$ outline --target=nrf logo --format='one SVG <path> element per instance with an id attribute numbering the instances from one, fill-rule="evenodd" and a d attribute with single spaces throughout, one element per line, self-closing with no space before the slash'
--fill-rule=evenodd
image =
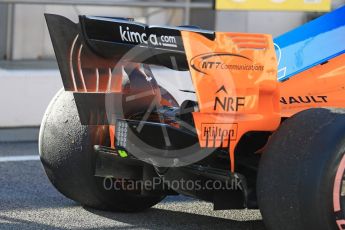
<path id="1" fill-rule="evenodd" d="M 243 110 L 245 107 L 246 98 L 244 97 L 233 97 L 228 95 L 228 91 L 226 89 L 224 85 L 218 90 L 217 90 L 215 99 L 214 104 L 214 111 L 230 112 L 228 111 L 237 112 Z"/>
<path id="2" fill-rule="evenodd" d="M 129 27 L 126 27 L 125 29 L 121 26 L 120 25 L 119 29 L 121 40 L 124 42 L 129 42 L 133 43 L 142 44 L 142 43 L 147 44 L 149 43 L 155 46 L 161 46 L 168 47 L 177 48 L 177 44 L 176 39 L 174 36 L 168 36 L 164 35 L 158 36 L 156 34 L 152 34 L 148 35 L 145 33 L 143 33 L 131 31 Z"/>

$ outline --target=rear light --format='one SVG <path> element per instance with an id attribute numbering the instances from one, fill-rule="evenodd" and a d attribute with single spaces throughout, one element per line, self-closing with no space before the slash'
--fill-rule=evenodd
<path id="1" fill-rule="evenodd" d="M 122 120 L 117 120 L 116 125 L 116 145 L 120 147 L 126 148 L 127 144 L 127 143 L 128 125 L 126 121 Z"/>

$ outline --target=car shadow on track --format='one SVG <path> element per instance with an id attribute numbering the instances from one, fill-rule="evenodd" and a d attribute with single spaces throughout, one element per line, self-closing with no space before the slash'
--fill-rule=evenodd
<path id="1" fill-rule="evenodd" d="M 100 211 L 88 208 L 84 208 L 88 211 L 96 215 L 119 222 L 125 223 L 131 225 L 131 227 L 125 227 L 120 229 L 131 229 L 142 228 L 155 230 L 166 229 L 177 229 L 181 230 L 186 229 L 220 229 L 243 230 L 265 230 L 264 224 L 261 220 L 245 221 L 237 221 L 229 219 L 196 214 L 155 208 L 153 208 L 141 213 L 115 213 Z"/>
<path id="2" fill-rule="evenodd" d="M 9 217 L 0 215 L 0 229 L 4 230 L 21 229 L 46 229 L 63 230 L 67 228 L 61 227 L 53 227 L 48 224 L 36 223 L 38 222 L 32 221 L 24 220 L 20 218 Z"/>

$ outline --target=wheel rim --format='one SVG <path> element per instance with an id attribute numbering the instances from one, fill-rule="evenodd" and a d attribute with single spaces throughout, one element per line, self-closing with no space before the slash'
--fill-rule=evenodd
<path id="1" fill-rule="evenodd" d="M 337 170 L 334 186 L 333 193 L 333 205 L 336 218 L 336 222 L 338 227 L 340 230 L 344 230 L 345 228 L 345 152 Z"/>

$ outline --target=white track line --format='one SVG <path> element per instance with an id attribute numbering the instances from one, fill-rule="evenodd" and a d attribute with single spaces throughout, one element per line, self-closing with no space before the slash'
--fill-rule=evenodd
<path id="1" fill-rule="evenodd" d="M 36 161 L 40 160 L 40 159 L 39 155 L 26 155 L 22 156 L 8 156 L 0 157 L 0 162 L 14 162 L 31 161 Z"/>

